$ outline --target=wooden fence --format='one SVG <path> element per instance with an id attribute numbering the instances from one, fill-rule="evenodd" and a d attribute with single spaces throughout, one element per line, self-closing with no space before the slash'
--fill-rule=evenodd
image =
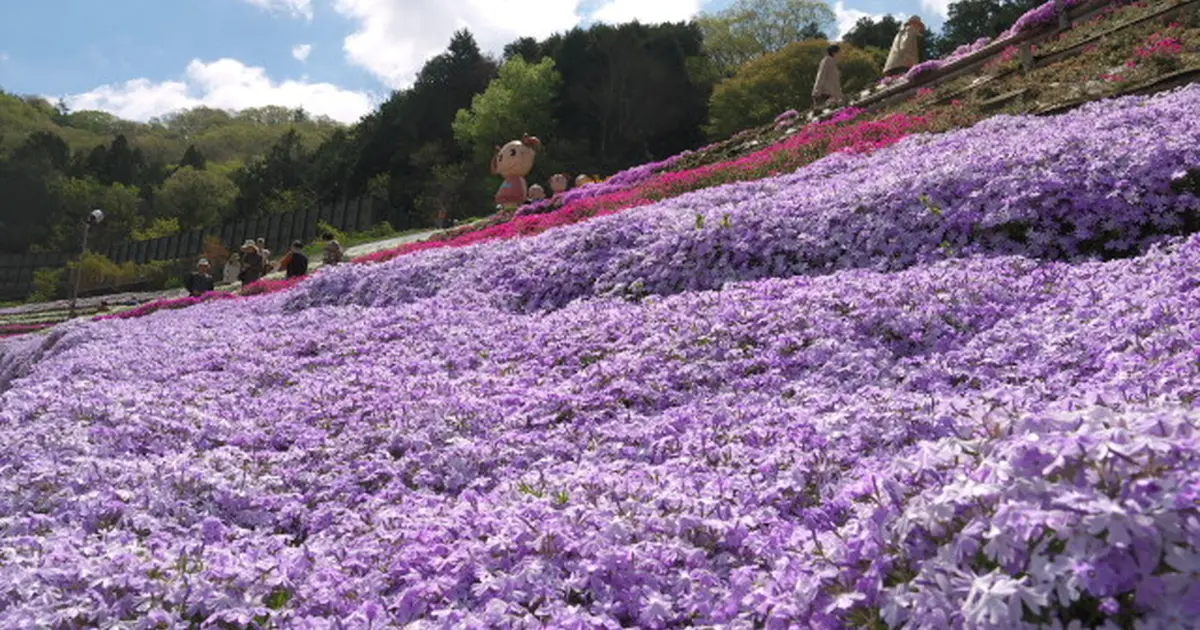
<path id="1" fill-rule="evenodd" d="M 288 213 L 263 216 L 258 218 L 151 240 L 126 242 L 97 250 L 118 264 L 131 261 L 141 265 L 151 261 L 164 261 L 195 258 L 202 254 L 206 236 L 218 236 L 225 247 L 234 252 L 245 240 L 264 238 L 271 252 L 283 252 L 293 239 L 308 242 L 319 236 L 317 224 L 321 220 L 344 232 L 363 231 L 389 219 L 397 229 L 407 229 L 412 226 L 394 224 L 398 218 L 385 201 L 373 198 L 362 198 L 319 207 L 313 207 Z M 65 267 L 75 254 L 53 252 L 32 254 L 0 254 L 0 300 L 18 300 L 27 298 L 33 290 L 33 273 L 37 269 Z"/>

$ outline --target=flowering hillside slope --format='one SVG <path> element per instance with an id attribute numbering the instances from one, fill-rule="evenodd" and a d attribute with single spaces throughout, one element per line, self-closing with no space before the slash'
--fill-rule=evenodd
<path id="1" fill-rule="evenodd" d="M 911 138 L 869 155 L 837 154 L 789 175 L 704 190 L 532 237 L 417 253 L 376 265 L 345 265 L 272 296 L 211 301 L 132 319 L 66 323 L 46 335 L 0 342 L 0 627 L 449 628 L 787 628 L 1182 628 L 1200 614 L 1200 299 L 1197 176 L 1200 154 L 1199 85 L 1164 95 L 1099 103 L 1059 119 L 998 118 L 966 131 Z"/>
<path id="2" fill-rule="evenodd" d="M 869 155 L 837 153 L 787 176 L 701 190 L 617 215 L 562 228 L 547 236 L 403 257 L 368 269 L 342 269 L 313 278 L 289 292 L 292 307 L 332 304 L 388 305 L 446 292 L 478 289 L 519 310 L 554 308 L 583 296 L 661 294 L 720 287 L 723 282 L 864 267 L 887 271 L 955 255 L 1018 253 L 1041 258 L 1072 258 L 1136 253 L 1164 234 L 1181 233 L 1200 208 L 1200 200 L 1193 194 L 1176 194 L 1174 183 L 1200 164 L 1200 119 L 1187 113 L 1200 109 L 1200 85 L 1152 98 L 1136 97 L 1099 102 L 1058 118 L 998 117 L 959 132 L 917 136 Z"/>

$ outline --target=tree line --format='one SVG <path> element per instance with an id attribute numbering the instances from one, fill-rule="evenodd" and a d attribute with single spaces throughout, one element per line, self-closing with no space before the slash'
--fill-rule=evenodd
<path id="1" fill-rule="evenodd" d="M 524 37 L 509 44 L 497 58 L 483 53 L 468 30 L 456 32 L 445 51 L 424 64 L 412 86 L 394 93 L 355 125 L 347 126 L 275 106 L 234 113 L 199 107 L 141 125 L 98 112 L 69 112 L 64 105 L 0 94 L 0 252 L 77 249 L 78 225 L 93 206 L 103 208 L 109 218 L 93 237 L 98 245 L 152 237 L 367 195 L 385 198 L 413 224 L 434 225 L 489 213 L 496 182 L 486 168 L 493 148 L 526 132 L 539 136 L 545 146 L 529 179 L 543 182 L 554 172 L 604 174 L 671 155 L 768 121 L 785 108 L 808 109 L 812 82 L 836 21 L 832 9 L 820 0 L 738 0 L 728 8 L 685 23 L 593 25 L 538 40 Z M 1030 0 L 961 0 L 953 4 L 942 32 L 926 38 L 927 55 L 939 55 L 983 36 L 995 36 L 1038 1 Z M 889 16 L 879 20 L 863 18 L 843 38 L 843 76 L 848 94 L 876 80 L 901 21 Z"/>

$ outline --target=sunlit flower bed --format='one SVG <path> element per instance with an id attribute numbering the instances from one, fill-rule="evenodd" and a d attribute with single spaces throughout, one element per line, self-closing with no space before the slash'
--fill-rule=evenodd
<path id="1" fill-rule="evenodd" d="M 144 316 L 162 310 L 170 310 L 184 308 L 215 299 L 227 299 L 237 297 L 231 293 L 220 291 L 211 291 L 196 297 L 189 296 L 152 301 L 131 309 L 116 313 L 96 316 L 95 320 L 124 319 L 130 319 Z"/>
<path id="2" fill-rule="evenodd" d="M 718 288 L 725 282 L 857 268 L 896 270 L 949 257 L 1007 254 L 1065 260 L 1134 255 L 1166 236 L 1194 231 L 1200 202 L 1193 194 L 1176 194 L 1190 169 L 1200 167 L 1200 121 L 1187 114 L 1200 106 L 1200 85 L 1152 98 L 1137 97 L 1094 103 L 1059 117 L 997 117 L 957 132 L 914 136 L 873 153 L 839 152 L 788 175 L 697 190 L 655 204 L 557 229 L 554 238 L 500 240 L 485 247 L 443 248 L 361 269 L 343 268 L 320 274 L 289 292 L 289 302 L 297 307 L 351 303 L 374 306 L 404 302 L 441 292 L 478 291 L 492 295 L 498 304 L 521 310 L 555 308 L 581 297 L 611 295 L 631 297 Z"/>
<path id="3" fill-rule="evenodd" d="M 1058 118 L 998 118 L 957 133 L 914 136 L 873 153 L 838 153 L 792 174 L 713 188 L 538 235 L 324 270 L 289 291 L 247 300 L 223 299 L 128 320 L 68 322 L 47 334 L 0 341 L 0 627 L 575 628 L 864 628 L 1188 627 L 1200 612 L 1200 281 L 1200 237 L 1167 237 L 1196 229 L 1200 133 L 1200 86 L 1156 97 L 1098 103 Z"/>
<path id="4" fill-rule="evenodd" d="M 340 307 L 279 314 L 279 297 L 209 304 L 134 320 L 74 326 L 3 396 L 0 417 L 1 626 L 62 627 L 197 623 L 289 627 L 577 627 L 858 627 L 909 620 L 911 628 L 1033 627 L 1032 622 L 1141 619 L 1149 628 L 1186 628 L 1200 580 L 1200 456 L 1196 343 L 1200 342 L 1200 240 L 1182 246 L 1130 260 L 1073 267 L 1014 258 L 977 259 L 922 266 L 901 273 L 845 272 L 809 279 L 768 280 L 637 303 L 614 300 L 578 302 L 552 313 L 514 315 L 467 291 L 389 308 Z"/>
<path id="5" fill-rule="evenodd" d="M 460 234 L 448 239 L 434 239 L 408 244 L 359 258 L 356 262 L 382 262 L 402 255 L 446 247 L 457 247 L 530 235 L 595 217 L 641 206 L 689 192 L 731 182 L 755 180 L 799 168 L 835 152 L 863 153 L 887 146 L 914 132 L 928 128 L 930 118 L 896 115 L 879 120 L 856 120 L 862 112 L 850 109 L 840 113 L 831 121 L 803 126 L 794 136 L 738 159 L 682 171 L 666 171 L 678 158 L 626 171 L 601 184 L 587 186 L 569 191 L 558 204 L 550 200 L 523 208 L 511 221 Z"/>

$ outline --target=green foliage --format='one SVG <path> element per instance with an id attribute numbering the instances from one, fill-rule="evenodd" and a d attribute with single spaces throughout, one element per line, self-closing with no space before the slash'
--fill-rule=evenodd
<path id="1" fill-rule="evenodd" d="M 463 216 L 472 209 L 487 205 L 487 199 L 483 193 L 495 184 L 489 176 L 485 181 L 487 170 L 462 163 L 457 164 L 438 164 L 433 169 L 433 176 L 424 188 L 423 193 L 417 200 L 416 208 L 426 222 L 440 228 L 445 227 L 454 219 Z M 472 183 L 478 184 L 472 188 Z"/>
<path id="2" fill-rule="evenodd" d="M 89 251 L 76 261 L 71 261 L 65 269 L 41 270 L 35 273 L 35 302 L 67 296 L 67 282 L 73 281 L 75 271 L 79 271 L 79 290 L 81 294 L 98 290 L 119 291 L 135 286 L 147 290 L 161 290 L 181 286 L 182 279 L 190 267 L 190 261 L 152 261 L 141 265 L 128 261 L 119 265 L 100 253 Z M 36 273 L 41 273 L 40 280 Z"/>
<path id="3" fill-rule="evenodd" d="M 105 112 L 83 110 L 62 115 L 55 107 L 43 99 L 18 96 L 0 92 L 0 129 L 5 130 L 0 139 L 0 157 L 11 152 L 31 134 L 40 131 L 52 133 L 65 141 L 73 153 L 90 150 L 97 145 L 108 144 L 118 135 L 125 135 L 131 149 L 141 150 L 148 160 L 163 162 L 174 161 L 184 154 L 189 146 L 193 146 L 207 158 L 218 161 L 239 160 L 262 154 L 287 130 L 294 128 L 306 146 L 314 147 L 330 137 L 342 125 L 325 117 L 312 117 L 302 111 L 275 106 L 248 109 L 235 113 L 204 107 L 179 112 L 145 123 L 127 121 Z"/>
<path id="4" fill-rule="evenodd" d="M 391 183 L 390 173 L 381 173 L 369 179 L 368 186 L 368 193 L 370 197 L 381 199 L 389 199 L 390 195 Z"/>
<path id="5" fill-rule="evenodd" d="M 177 218 L 161 218 L 156 218 L 146 227 L 142 229 L 134 229 L 131 235 L 132 240 L 137 241 L 144 241 L 173 235 L 179 233 L 181 229 Z"/>
<path id="6" fill-rule="evenodd" d="M 34 302 L 40 302 L 49 301 L 66 295 L 66 286 L 67 270 L 63 268 L 36 269 L 33 274 L 33 292 L 30 296 L 29 301 Z"/>
<path id="7" fill-rule="evenodd" d="M 540 56 L 553 58 L 564 80 L 555 114 L 558 129 L 547 135 L 546 150 L 539 158 L 532 178 L 543 182 L 550 173 L 608 173 L 695 147 L 704 142 L 702 127 L 707 117 L 707 102 L 712 89 L 711 76 L 705 74 L 706 63 L 698 60 L 706 55 L 702 31 L 695 23 L 655 25 L 627 24 L 615 26 L 600 24 L 549 38 L 540 46 Z"/>
<path id="8" fill-rule="evenodd" d="M 138 273 L 137 264 L 130 262 L 119 265 L 100 253 L 88 251 L 79 260 L 68 263 L 68 268 L 72 274 L 79 273 L 78 284 L 81 293 L 100 288 L 106 288 L 113 289 L 136 281 Z"/>
<path id="9" fill-rule="evenodd" d="M 331 224 L 323 220 L 318 220 L 317 225 L 317 232 L 318 238 L 325 234 L 331 234 L 344 248 L 347 240 L 347 234 L 335 227 Z"/>
<path id="10" fill-rule="evenodd" d="M 548 143 L 530 178 L 543 183 L 551 172 L 609 173 L 701 144 L 713 82 L 722 74 L 707 58 L 699 26 L 682 24 L 593 26 L 538 41 L 526 38 L 507 50 L 504 71 L 482 53 L 469 31 L 456 32 L 445 52 L 428 60 L 411 87 L 398 91 L 352 128 L 278 106 L 232 112 L 200 107 L 139 124 L 95 111 L 72 112 L 43 99 L 0 94 L 0 232 L 0 251 L 76 251 L 83 213 L 101 207 L 110 218 L 90 232 L 91 245 L 99 250 L 134 235 L 144 238 L 177 229 L 186 230 L 370 195 L 388 200 L 398 226 L 407 229 L 489 212 L 496 183 L 483 164 L 494 146 L 528 132 Z M 805 5 L 797 0 L 743 0 L 743 5 L 759 11 L 756 38 L 769 43 L 780 34 L 762 19 L 764 8 Z M 803 37 L 813 36 L 820 20 L 793 29 Z"/>
<path id="11" fill-rule="evenodd" d="M 554 128 L 553 103 L 562 85 L 562 78 L 552 58 L 544 58 L 536 63 L 529 63 L 521 57 L 514 57 L 500 67 L 498 77 L 490 83 L 486 90 L 472 99 L 471 108 L 458 111 L 452 126 L 455 138 L 471 149 L 476 160 L 485 164 L 494 153 L 494 147 L 520 137 L 524 133 L 544 135 Z"/>
<path id="12" fill-rule="evenodd" d="M 791 108 L 806 109 L 812 106 L 811 93 L 819 63 L 826 54 L 828 42 L 820 40 L 793 43 L 782 51 L 763 56 L 741 67 L 735 76 L 718 85 L 713 94 L 710 105 L 711 121 L 706 131 L 713 137 L 724 137 L 744 129 L 769 122 L 781 112 Z M 862 89 L 879 78 L 879 68 L 870 54 L 846 44 L 842 49 L 840 65 L 844 90 L 848 95 Z"/>
<path id="13" fill-rule="evenodd" d="M 104 222 L 89 230 L 89 245 L 99 249 L 128 238 L 138 223 L 139 193 L 137 188 L 119 183 L 107 185 L 92 177 L 80 178 L 59 176 L 49 182 L 50 192 L 57 210 L 49 243 L 59 251 L 78 251 L 82 226 L 86 217 L 93 209 L 102 208 L 105 214 Z"/>
<path id="14" fill-rule="evenodd" d="M 180 160 L 179 167 L 191 167 L 197 170 L 204 170 L 207 164 L 207 160 L 194 144 L 189 146 Z"/>
<path id="15" fill-rule="evenodd" d="M 266 214 L 283 214 L 300 210 L 319 205 L 319 201 L 316 195 L 310 191 L 298 188 L 280 190 L 263 201 L 262 207 Z"/>
<path id="16" fill-rule="evenodd" d="M 816 39 L 824 40 L 836 25 L 836 16 L 827 4 L 819 0 L 738 0 L 722 11 L 698 18 L 697 23 L 703 32 L 706 51 L 716 66 L 727 73 L 762 55 L 782 50 L 793 42 Z"/>
<path id="17" fill-rule="evenodd" d="M 200 226 L 217 224 L 222 216 L 232 204 L 237 195 L 237 190 L 233 183 L 227 178 L 207 170 L 198 170 L 190 166 L 177 169 L 164 183 L 156 198 L 156 209 L 161 215 L 176 220 L 180 229 L 186 231 Z"/>
<path id="18" fill-rule="evenodd" d="M 869 16 L 860 18 L 851 30 L 842 36 L 842 41 L 863 49 L 874 48 L 885 52 L 885 62 L 886 60 L 886 52 L 890 50 L 894 39 L 901 29 L 902 24 L 897 18 L 891 15 L 885 15 L 877 21 Z"/>

